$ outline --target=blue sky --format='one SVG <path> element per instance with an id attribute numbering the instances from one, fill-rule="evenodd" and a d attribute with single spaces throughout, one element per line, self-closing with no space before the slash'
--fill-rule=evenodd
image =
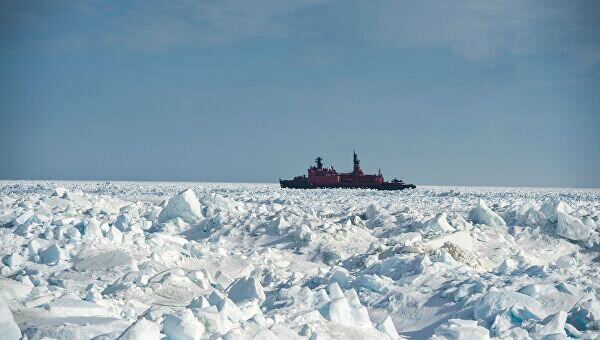
<path id="1" fill-rule="evenodd" d="M 0 2 L 0 179 L 162 180 L 266 182 L 301 174 L 318 154 L 339 170 L 350 170 L 353 149 L 357 149 L 364 169 L 374 173 L 379 166 L 388 178 L 397 176 L 418 184 L 600 187 L 600 3 L 593 1 L 338 1 L 316 0 L 286 1 L 24 1 Z"/>

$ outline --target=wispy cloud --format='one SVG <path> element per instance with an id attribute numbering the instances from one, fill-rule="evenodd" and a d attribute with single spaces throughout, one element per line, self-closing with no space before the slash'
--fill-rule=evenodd
<path id="1" fill-rule="evenodd" d="M 137 2 L 114 17 L 112 22 L 116 31 L 110 40 L 119 43 L 136 46 L 142 48 L 169 48 L 182 46 L 234 42 L 247 38 L 260 36 L 277 37 L 287 36 L 289 28 L 281 18 L 300 9 L 323 2 L 318 0 L 284 1 L 271 0 L 253 1 L 236 0 L 214 1 L 193 1 L 189 0 L 167 1 L 151 1 Z"/>
<path id="2" fill-rule="evenodd" d="M 589 63 L 598 62 L 600 42 L 597 37 L 600 36 L 600 3 L 593 1 L 534 1 L 522 0 L 502 1 L 498 0 L 486 1 L 452 1 L 425 0 L 412 2 L 398 1 L 380 2 L 369 17 L 368 32 L 379 45 L 385 47 L 435 47 L 447 48 L 464 57 L 475 60 L 488 58 L 503 54 L 520 55 L 528 55 L 551 52 L 576 55 Z"/>
<path id="3" fill-rule="evenodd" d="M 54 44 L 61 47 L 72 42 L 91 45 L 106 44 L 119 48 L 145 51 L 166 50 L 219 43 L 236 42 L 249 37 L 285 37 L 290 32 L 284 20 L 285 16 L 302 9 L 322 3 L 328 0 L 302 0 L 294 1 L 260 0 L 256 1 L 234 0 L 211 1 L 175 0 L 166 1 L 152 0 L 143 0 L 106 2 L 93 0 L 81 1 L 64 1 L 46 2 L 25 0 L 21 2 L 3 3 L 0 7 L 5 24 L 1 33 L 18 35 L 22 29 L 41 33 L 40 43 Z M 65 27 L 64 20 L 70 23 L 73 27 Z M 30 40 L 26 35 L 23 40 Z"/>
<path id="4" fill-rule="evenodd" d="M 358 48 L 371 48 L 361 45 L 363 37 L 379 48 L 446 48 L 470 60 L 480 60 L 505 55 L 545 55 L 564 56 L 583 69 L 588 69 L 600 63 L 600 1 L 543 1 L 531 0 L 449 1 L 431 0 L 409 1 L 386 0 L 374 2 L 364 2 L 325 0 L 298 0 L 292 1 L 270 0 L 172 0 L 168 1 L 152 0 L 109 1 L 91 0 L 74 1 L 60 0 L 50 1 L 22 0 L 0 2 L 0 38 L 18 38 L 23 42 L 49 45 L 61 50 L 74 46 L 95 47 L 110 47 L 138 52 L 160 51 L 227 43 L 234 43 L 257 37 L 283 39 L 296 39 L 300 36 L 322 37 L 322 41 L 335 41 L 336 37 L 321 36 L 331 32 L 314 32 L 325 24 L 329 26 L 352 27 Z M 331 21 L 315 26 L 310 24 L 324 17 Z M 320 55 L 317 64 L 331 57 Z M 313 15 L 324 11 L 328 14 L 322 17 Z M 318 7 L 326 2 L 330 6 Z M 342 9 L 355 8 L 349 12 Z"/>

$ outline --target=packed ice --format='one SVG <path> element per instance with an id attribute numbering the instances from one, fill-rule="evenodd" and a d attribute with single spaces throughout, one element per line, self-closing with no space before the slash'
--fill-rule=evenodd
<path id="1" fill-rule="evenodd" d="M 449 187 L 425 187 L 397 192 L 334 189 L 292 190 L 264 184 L 143 183 L 110 182 L 0 182 L 0 334 L 3 339 L 419 339 L 600 339 L 600 190 Z"/>

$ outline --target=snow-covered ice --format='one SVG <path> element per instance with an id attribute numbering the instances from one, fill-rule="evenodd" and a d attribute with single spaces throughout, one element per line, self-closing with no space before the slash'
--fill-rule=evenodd
<path id="1" fill-rule="evenodd" d="M 399 192 L 364 190 L 291 190 L 268 184 L 245 184 L 0 181 L 0 333 L 2 339 L 91 339 L 381 339 L 529 339 L 600 338 L 600 190 L 448 187 L 425 187 Z"/>

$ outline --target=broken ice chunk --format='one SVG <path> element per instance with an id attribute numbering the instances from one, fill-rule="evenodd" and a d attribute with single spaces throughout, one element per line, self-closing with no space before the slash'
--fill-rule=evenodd
<path id="1" fill-rule="evenodd" d="M 339 323 L 345 325 L 354 325 L 354 321 L 352 315 L 352 311 L 350 306 L 345 296 L 340 298 L 334 299 L 330 302 L 327 312 L 327 316 L 330 321 Z"/>
<path id="2" fill-rule="evenodd" d="M 117 267 L 124 266 L 130 266 L 133 264 L 133 260 L 130 255 L 120 250 L 113 250 L 83 259 L 75 265 L 75 269 L 79 271 L 91 270 L 110 269 Z"/>
<path id="3" fill-rule="evenodd" d="M 557 227 L 556 231 L 558 235 L 571 240 L 575 241 L 579 241 L 586 240 L 590 235 L 592 231 L 591 228 L 582 223 L 582 221 L 578 218 L 558 211 L 557 216 Z"/>
<path id="4" fill-rule="evenodd" d="M 228 298 L 224 298 L 221 302 L 217 307 L 217 308 L 224 319 L 228 320 L 234 323 L 236 323 L 243 318 L 243 312 Z"/>
<path id="5" fill-rule="evenodd" d="M 569 312 L 567 321 L 574 326 L 580 331 L 593 330 L 600 330 L 600 301 L 596 300 L 594 293 L 590 293 L 583 297 Z"/>
<path id="6" fill-rule="evenodd" d="M 112 339 L 118 337 L 128 326 L 128 322 L 121 319 L 110 317 L 90 317 L 75 316 L 71 317 L 56 317 L 30 320 L 23 323 L 23 339 L 90 339 L 98 337 L 103 339 L 107 338 Z"/>
<path id="7" fill-rule="evenodd" d="M 3 258 L 3 262 L 8 266 L 12 268 L 20 267 L 23 263 L 23 259 L 17 252 L 14 253 Z"/>
<path id="8" fill-rule="evenodd" d="M 422 229 L 424 232 L 441 233 L 446 233 L 455 231 L 456 229 L 449 224 L 446 218 L 446 213 L 440 213 L 423 223 Z"/>
<path id="9" fill-rule="evenodd" d="M 298 227 L 294 230 L 292 234 L 295 239 L 299 241 L 308 242 L 312 240 L 313 236 L 312 234 L 312 230 L 306 224 L 302 224 L 302 225 Z"/>
<path id="10" fill-rule="evenodd" d="M 108 312 L 106 308 L 95 303 L 87 301 L 75 299 L 75 298 L 64 297 L 48 303 L 45 306 L 48 311 L 55 316 L 65 317 L 66 316 L 104 316 L 108 314 Z"/>
<path id="11" fill-rule="evenodd" d="M 32 287 L 17 281 L 8 279 L 0 279 L 0 299 L 3 299 L 8 302 L 16 300 L 21 300 L 28 296 L 32 292 Z"/>
<path id="12" fill-rule="evenodd" d="M 188 309 L 185 309 L 166 316 L 163 326 L 163 332 L 167 335 L 170 340 L 191 340 L 200 339 L 204 333 L 205 329 L 202 323 L 198 321 L 192 312 Z"/>
<path id="13" fill-rule="evenodd" d="M 528 201 L 520 206 L 516 213 L 516 224 L 523 226 L 531 226 L 542 225 L 547 220 L 545 215 L 539 211 L 537 206 L 533 201 Z"/>
<path id="14" fill-rule="evenodd" d="M 465 250 L 469 251 L 473 251 L 473 241 L 468 231 L 461 230 L 453 233 L 435 238 L 430 240 L 425 243 L 426 246 L 434 249 L 438 249 L 448 242 L 449 243 L 456 245 Z"/>
<path id="15" fill-rule="evenodd" d="M 480 224 L 485 224 L 491 226 L 502 226 L 506 225 L 505 221 L 497 214 L 488 207 L 482 199 L 479 199 L 477 206 L 470 211 L 469 216 L 469 220 L 475 223 Z"/>
<path id="16" fill-rule="evenodd" d="M 458 339 L 478 339 L 482 340 L 486 339 L 490 339 L 489 335 L 489 331 L 485 328 L 477 325 L 477 321 L 471 320 L 450 319 L 447 323 L 443 324 L 436 328 L 435 333 L 432 339 L 446 339 L 451 340 Z"/>
<path id="17" fill-rule="evenodd" d="M 516 213 L 517 216 L 522 216 L 530 210 L 533 209 L 533 210 L 537 210 L 539 209 L 538 205 L 534 202 L 530 200 L 521 205 L 517 210 Z"/>
<path id="18" fill-rule="evenodd" d="M 164 209 L 159 213 L 159 223 L 167 222 L 169 220 L 178 217 L 189 223 L 196 223 L 204 218 L 202 214 L 201 207 L 198 199 L 195 194 L 191 189 L 188 189 L 171 198 Z"/>
<path id="19" fill-rule="evenodd" d="M 92 217 L 87 223 L 84 228 L 84 235 L 86 239 L 94 239 L 98 238 L 103 237 L 102 229 L 101 228 L 100 223 L 96 218 Z"/>
<path id="20" fill-rule="evenodd" d="M 194 297 L 188 306 L 190 308 L 205 308 L 210 307 L 210 304 L 208 300 L 203 296 L 197 296 L 199 297 Z"/>
<path id="21" fill-rule="evenodd" d="M 384 319 L 385 320 L 378 325 L 377 324 L 377 329 L 386 334 L 392 339 L 395 340 L 400 338 L 399 334 L 398 334 L 396 329 L 391 318 L 388 316 Z"/>
<path id="22" fill-rule="evenodd" d="M 567 313 L 563 311 L 559 311 L 559 312 L 555 314 L 548 317 L 542 329 L 537 332 L 537 334 L 541 338 L 552 335 L 554 338 L 558 337 L 562 338 L 566 338 L 565 325 L 567 318 Z"/>
<path id="23" fill-rule="evenodd" d="M 121 243 L 123 239 L 123 235 L 121 231 L 118 230 L 115 226 L 111 226 L 107 233 L 106 237 L 114 243 L 119 244 Z"/>
<path id="24" fill-rule="evenodd" d="M 570 214 L 574 212 L 573 208 L 563 200 L 558 199 L 553 201 L 545 202 L 540 209 L 540 212 L 544 214 L 551 222 L 557 222 L 558 218 L 558 213 Z"/>
<path id="25" fill-rule="evenodd" d="M 40 252 L 40 262 L 44 264 L 56 264 L 61 258 L 62 251 L 61 250 L 56 244 L 52 244 L 51 246 Z"/>
<path id="26" fill-rule="evenodd" d="M 208 300 L 210 304 L 211 305 L 216 306 L 220 304 L 223 300 L 225 297 L 225 296 L 216 290 L 215 290 L 209 295 Z"/>
<path id="27" fill-rule="evenodd" d="M 349 283 L 351 279 L 351 276 L 349 272 L 345 268 L 336 266 L 333 270 L 329 276 L 329 281 L 332 282 L 337 282 L 341 288 L 342 287 L 347 288 Z"/>
<path id="28" fill-rule="evenodd" d="M 135 340 L 139 339 L 150 340 L 160 340 L 160 328 L 156 323 L 146 319 L 142 318 L 125 331 L 118 339 L 125 340 Z"/>
<path id="29" fill-rule="evenodd" d="M 265 296 L 263 288 L 258 280 L 251 276 L 241 278 L 235 281 L 229 290 L 228 296 L 234 303 L 239 304 L 245 301 L 253 300 L 257 300 L 261 303 L 265 300 Z"/>
<path id="30" fill-rule="evenodd" d="M 490 324 L 494 321 L 494 317 L 502 312 L 510 309 L 514 317 L 527 319 L 542 320 L 546 317 L 546 313 L 544 312 L 540 303 L 535 299 L 527 295 L 518 292 L 508 291 L 491 291 L 477 301 L 474 305 L 474 315 L 476 319 L 480 319 Z M 514 310 L 510 308 L 517 306 Z"/>
<path id="31" fill-rule="evenodd" d="M 344 297 L 344 295 L 341 289 L 337 283 L 338 282 L 332 282 L 328 287 L 328 291 L 329 295 L 331 298 L 333 300 Z"/>
<path id="32" fill-rule="evenodd" d="M 12 313 L 4 299 L 0 297 L 0 333 L 2 338 L 8 340 L 16 340 L 21 339 L 21 332 L 18 325 L 15 321 Z"/>
<path id="33" fill-rule="evenodd" d="M 130 215 L 125 213 L 124 214 L 120 214 L 117 218 L 114 224 L 114 226 L 118 228 L 120 231 L 125 232 L 130 230 L 130 225 L 132 224 L 132 220 Z"/>
<path id="34" fill-rule="evenodd" d="M 214 283 L 216 287 L 222 290 L 226 289 L 230 286 L 233 281 L 229 276 L 224 273 L 220 271 L 215 272 L 214 280 L 213 284 Z"/>

